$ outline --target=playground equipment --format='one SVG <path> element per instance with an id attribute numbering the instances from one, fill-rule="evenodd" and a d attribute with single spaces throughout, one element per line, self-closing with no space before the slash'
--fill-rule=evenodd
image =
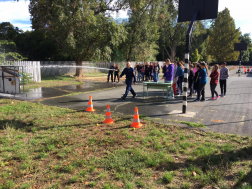
<path id="1" fill-rule="evenodd" d="M 21 75 L 19 69 L 20 71 L 20 66 L 0 66 L 0 93 L 17 94 L 21 93 L 20 92 L 20 87 Z"/>

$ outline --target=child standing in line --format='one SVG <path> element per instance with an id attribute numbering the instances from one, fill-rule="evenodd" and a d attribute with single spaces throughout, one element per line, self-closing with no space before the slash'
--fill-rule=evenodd
<path id="1" fill-rule="evenodd" d="M 199 74 L 199 85 L 197 95 L 197 99 L 193 100 L 197 102 L 199 101 L 203 101 L 201 102 L 205 101 L 205 86 L 207 82 L 207 77 L 209 74 L 208 68 L 206 64 L 207 63 L 200 63 L 201 70 Z M 200 97 L 200 96 L 202 96 L 201 100 Z"/>
<path id="2" fill-rule="evenodd" d="M 177 77 L 178 77 L 179 82 L 179 86 L 180 92 L 179 90 L 179 95 L 182 95 L 183 93 L 182 87 L 184 76 L 184 69 L 183 62 L 181 61 L 179 61 L 176 75 L 174 76 Z"/>
<path id="3" fill-rule="evenodd" d="M 218 85 L 219 73 L 218 71 L 219 65 L 218 66 L 217 64 L 213 66 L 212 73 L 210 75 L 211 80 L 210 81 L 210 87 L 212 96 L 211 100 L 215 100 L 214 95 L 215 93 L 216 95 L 216 100 L 220 98 L 218 94 L 215 89 L 216 89 L 217 83 Z"/>
<path id="4" fill-rule="evenodd" d="M 142 77 L 142 81 L 144 81 L 145 70 L 145 66 L 146 65 L 142 64 L 141 73 Z"/>
<path id="5" fill-rule="evenodd" d="M 189 71 L 188 75 L 189 73 L 188 80 L 189 85 L 190 93 L 188 96 L 188 97 L 192 97 L 193 89 L 193 79 L 194 75 L 193 70 L 193 66 L 191 63 L 189 66 Z"/>
<path id="6" fill-rule="evenodd" d="M 226 62 L 223 62 L 221 66 L 222 68 L 220 70 L 220 85 L 221 93 L 221 97 L 225 97 L 226 93 L 226 80 L 227 80 L 229 76 L 229 71 L 227 67 L 226 69 Z"/>
<path id="7" fill-rule="evenodd" d="M 193 81 L 194 79 L 194 89 L 197 93 L 198 90 L 199 84 L 199 74 L 201 70 L 201 68 L 199 64 L 196 65 L 197 71 L 196 72 Z M 197 99 L 197 95 L 196 98 L 194 99 Z"/>

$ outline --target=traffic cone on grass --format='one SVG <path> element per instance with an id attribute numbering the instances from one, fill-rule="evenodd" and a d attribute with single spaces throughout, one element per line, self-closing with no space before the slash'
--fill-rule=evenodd
<path id="1" fill-rule="evenodd" d="M 135 110 L 133 124 L 132 123 L 130 127 L 139 128 L 143 125 L 140 123 L 140 121 L 138 112 L 138 108 L 136 107 L 135 106 Z"/>
<path id="2" fill-rule="evenodd" d="M 103 120 L 103 123 L 110 124 L 114 123 L 116 121 L 112 120 L 110 109 L 110 107 L 111 106 L 107 105 L 106 118 L 104 122 Z"/>
<path id="3" fill-rule="evenodd" d="M 88 106 L 86 110 L 86 111 L 90 112 L 94 112 L 95 110 L 93 108 L 92 97 L 90 94 L 89 99 Z"/>

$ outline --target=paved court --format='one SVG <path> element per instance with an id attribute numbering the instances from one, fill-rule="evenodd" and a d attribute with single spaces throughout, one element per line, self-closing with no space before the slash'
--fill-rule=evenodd
<path id="1" fill-rule="evenodd" d="M 149 98 L 142 99 L 143 91 L 142 84 L 133 85 L 134 90 L 137 92 L 138 97 L 133 100 L 131 94 L 124 100 L 120 99 L 121 95 L 125 92 L 125 86 L 116 87 L 116 88 L 105 89 L 101 91 L 89 92 L 77 95 L 43 100 L 41 103 L 48 105 L 52 105 L 79 110 L 85 110 L 87 106 L 89 95 L 92 95 L 94 107 L 99 113 L 104 113 L 106 109 L 107 104 L 109 104 L 111 108 L 112 114 L 116 114 L 128 116 L 132 116 L 134 113 L 134 107 L 137 106 L 139 110 L 139 114 L 153 118 L 158 121 L 166 122 L 168 123 L 174 120 L 203 123 L 208 129 L 215 132 L 236 134 L 252 136 L 252 77 L 243 76 L 239 77 L 232 71 L 228 80 L 227 91 L 226 97 L 214 101 L 210 100 L 203 102 L 193 102 L 193 98 L 188 99 L 188 104 L 187 111 L 198 112 L 193 118 L 189 118 L 171 115 L 168 114 L 174 110 L 182 110 L 182 97 L 178 97 L 168 100 L 163 98 L 163 90 L 150 89 Z M 206 89 L 206 99 L 210 99 L 210 87 L 208 82 Z M 219 86 L 217 86 L 217 91 L 220 92 Z"/>

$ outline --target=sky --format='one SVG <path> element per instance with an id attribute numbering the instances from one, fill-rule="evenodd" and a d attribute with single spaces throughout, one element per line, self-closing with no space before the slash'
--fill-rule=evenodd
<path id="1" fill-rule="evenodd" d="M 29 10 L 28 11 L 29 0 L 19 0 L 19 2 L 17 2 L 13 0 L 0 0 L 0 22 L 9 22 L 15 26 L 25 31 L 30 30 L 31 30 L 31 24 Z M 231 15 L 234 19 L 236 24 L 236 27 L 240 29 L 243 34 L 246 33 L 251 33 L 252 35 L 252 13 L 251 9 L 252 5 L 252 0 L 219 0 L 219 6 L 218 10 L 221 11 L 227 7 L 230 11 Z M 125 11 L 120 11 L 119 14 L 114 14 L 114 17 L 123 18 L 127 18 L 127 12 Z"/>

